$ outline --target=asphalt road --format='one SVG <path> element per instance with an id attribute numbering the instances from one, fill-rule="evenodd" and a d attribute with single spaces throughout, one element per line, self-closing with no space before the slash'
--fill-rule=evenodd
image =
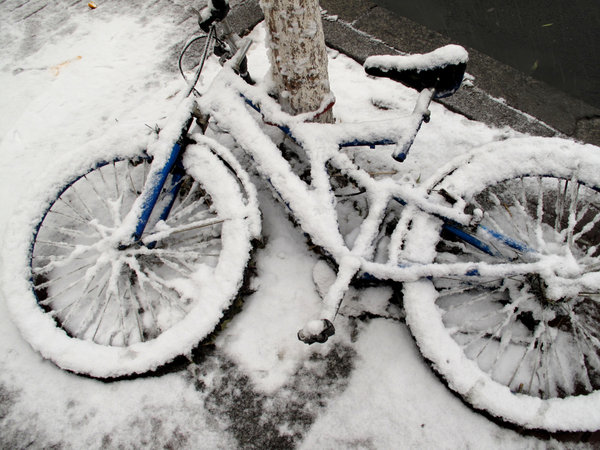
<path id="1" fill-rule="evenodd" d="M 474 48 L 537 79 L 545 82 L 596 107 L 600 107 L 600 2 L 596 0 L 547 0 L 542 3 L 513 0 L 423 0 L 416 2 L 403 2 L 396 0 L 375 0 L 375 3 L 401 16 L 406 17 L 454 39 L 460 43 Z"/>

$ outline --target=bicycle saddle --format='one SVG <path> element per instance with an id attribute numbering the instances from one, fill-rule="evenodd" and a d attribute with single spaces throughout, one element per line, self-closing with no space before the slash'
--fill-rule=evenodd
<path id="1" fill-rule="evenodd" d="M 452 95 L 461 85 L 468 59 L 468 53 L 463 47 L 456 45 L 448 45 L 425 54 L 397 55 L 380 55 L 368 57 L 364 64 L 365 71 L 370 75 L 389 78 L 420 91 L 424 89 L 435 89 L 434 98 L 442 98 Z"/>

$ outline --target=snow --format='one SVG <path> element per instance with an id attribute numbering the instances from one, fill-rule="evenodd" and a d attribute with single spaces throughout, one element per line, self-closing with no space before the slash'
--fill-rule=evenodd
<path id="1" fill-rule="evenodd" d="M 381 55 L 371 56 L 366 59 L 365 64 L 365 68 L 377 68 L 383 71 L 394 70 L 400 71 L 405 70 L 414 70 L 421 71 L 439 67 L 442 68 L 454 64 L 465 64 L 468 60 L 468 53 L 462 46 L 451 44 L 439 48 L 427 54 L 401 55 Z"/>
<path id="2" fill-rule="evenodd" d="M 14 291 L 19 280 L 4 280 L 0 296 L 0 433 L 2 447 L 116 447 L 233 448 L 241 446 L 324 448 L 377 448 L 540 447 L 549 442 L 500 426 L 468 408 L 436 378 L 421 357 L 397 310 L 385 301 L 394 294 L 390 287 L 372 287 L 364 290 L 350 289 L 335 324 L 338 334 L 325 345 L 308 347 L 297 340 L 296 331 L 319 311 L 321 300 L 312 281 L 313 265 L 320 259 L 307 248 L 305 235 L 288 221 L 285 210 L 250 170 L 258 184 L 266 247 L 257 250 L 250 294 L 241 310 L 215 342 L 215 348 L 173 367 L 168 374 L 106 383 L 65 372 L 44 359 L 27 344 L 9 317 L 6 292 Z M 152 130 L 175 111 L 185 84 L 176 74 L 174 45 L 185 41 L 197 24 L 183 13 L 183 2 L 156 2 L 149 12 L 140 1 L 124 6 L 98 2 L 98 8 L 57 0 L 26 20 L 12 2 L 1 3 L 3 58 L 0 68 L 0 155 L 1 252 L 0 271 L 14 263 L 6 256 L 24 249 L 23 232 L 32 216 L 74 172 L 99 159 L 133 154 L 156 140 Z M 472 148 L 515 135 L 510 129 L 491 129 L 432 104 L 432 120 L 419 134 L 407 161 L 401 165 L 390 159 L 390 149 L 376 149 L 362 157 L 396 172 L 409 183 L 425 179 L 446 162 Z M 417 94 L 388 80 L 367 78 L 358 64 L 331 50 L 329 71 L 336 102 L 334 113 L 340 123 L 378 120 L 388 114 L 377 105 L 410 113 Z M 266 72 L 266 50 L 255 44 L 250 55 L 250 73 L 260 79 Z M 371 320 L 358 319 L 363 311 L 386 318 Z M 258 42 L 265 39 L 260 28 L 253 33 Z"/>
<path id="3" fill-rule="evenodd" d="M 420 448 L 466 448 L 472 446 L 479 448 L 513 448 L 526 445 L 518 435 L 510 433 L 500 435 L 493 432 L 487 420 L 481 416 L 474 416 L 453 401 L 453 394 L 440 384 L 427 365 L 418 361 L 419 354 L 407 329 L 391 321 L 379 319 L 372 321 L 362 332 L 356 348 L 361 357 L 344 395 L 332 401 L 326 412 L 316 422 L 300 448 Z M 442 416 L 453 420 L 440 420 Z M 472 440 L 474 436 L 478 437 L 477 441 Z"/>

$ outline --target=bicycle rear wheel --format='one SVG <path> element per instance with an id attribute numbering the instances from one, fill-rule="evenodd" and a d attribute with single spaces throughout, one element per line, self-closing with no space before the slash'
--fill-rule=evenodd
<path id="1" fill-rule="evenodd" d="M 206 148 L 191 147 L 187 150 L 195 155 L 188 171 L 170 175 L 139 244 L 121 249 L 111 237 L 118 232 L 124 218 L 143 189 L 151 162 L 147 157 L 101 163 L 66 185 L 44 213 L 34 231 L 30 251 L 25 257 L 31 270 L 31 278 L 24 283 L 20 295 L 10 294 L 9 305 L 16 322 L 26 340 L 45 357 L 64 369 L 97 377 L 114 377 L 150 371 L 189 351 L 213 330 L 241 286 L 251 249 L 250 217 L 257 214 L 246 201 L 235 176 L 219 159 Z M 171 210 L 167 217 L 160 217 L 160 211 Z M 170 206 L 170 191 L 177 192 Z"/>
<path id="2" fill-rule="evenodd" d="M 600 429 L 600 286 L 557 296 L 552 294 L 542 275 L 533 273 L 509 278 L 469 276 L 405 284 L 405 304 L 408 324 L 423 354 L 454 390 L 474 407 L 526 428 L 579 431 Z M 407 241 L 407 252 L 426 241 L 433 251 L 429 259 L 439 263 L 457 262 L 518 263 L 528 260 L 530 248 L 546 255 L 569 255 L 585 274 L 600 270 L 600 153 L 597 148 L 555 139 L 532 138 L 510 140 L 489 145 L 440 181 L 432 184 L 431 191 L 444 190 L 484 211 L 483 220 L 474 235 L 489 248 L 472 246 L 443 227 L 440 220 L 417 215 Z M 492 231 L 497 231 L 519 243 L 494 238 Z"/>

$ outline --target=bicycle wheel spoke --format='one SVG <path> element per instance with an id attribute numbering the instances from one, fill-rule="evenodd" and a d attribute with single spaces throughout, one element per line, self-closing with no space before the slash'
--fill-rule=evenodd
<path id="1" fill-rule="evenodd" d="M 145 273 L 147 281 L 151 284 L 159 295 L 160 298 L 165 300 L 167 305 L 167 309 L 171 310 L 173 308 L 169 308 L 172 306 L 184 313 L 186 312 L 179 302 L 180 296 L 170 297 L 166 294 L 174 291 L 174 289 L 167 280 L 164 279 L 153 272 Z"/>
<path id="2" fill-rule="evenodd" d="M 199 260 L 203 257 L 218 257 L 220 253 L 216 252 L 211 253 L 205 252 L 197 252 L 192 250 L 186 249 L 184 254 L 180 251 L 172 251 L 163 249 L 159 249 L 154 252 L 154 254 L 160 257 L 165 256 L 170 257 L 177 258 L 183 261 L 188 260 Z"/>
<path id="3" fill-rule="evenodd" d="M 32 267 L 32 273 L 35 274 L 39 272 L 42 273 L 47 270 L 51 270 L 54 268 L 54 264 L 59 264 L 71 258 L 73 252 L 64 253 L 60 254 L 56 254 L 56 252 L 48 252 L 49 254 L 44 253 L 40 253 L 36 255 L 36 263 L 34 267 Z M 74 260 L 82 260 L 81 256 L 77 256 Z"/>
<path id="4" fill-rule="evenodd" d="M 93 333 L 91 337 L 91 341 L 98 342 L 97 334 L 104 319 L 106 310 L 109 304 L 111 299 L 114 297 L 115 293 L 109 289 L 109 293 L 107 295 L 103 305 L 96 315 L 95 313 L 96 319 L 96 325 Z"/>
<path id="5" fill-rule="evenodd" d="M 185 258 L 175 254 L 168 255 L 164 253 L 159 253 L 158 256 L 163 264 L 177 272 L 182 272 L 182 265 L 186 270 L 186 274 L 192 273 L 194 269 L 191 265 L 185 261 L 190 258 Z M 174 262 L 167 258 L 171 258 L 175 260 Z"/>
<path id="6" fill-rule="evenodd" d="M 112 161 L 112 168 L 115 190 L 116 188 L 116 196 L 117 198 L 121 196 L 121 192 L 119 180 L 118 173 L 116 166 L 116 162 Z"/>
<path id="7" fill-rule="evenodd" d="M 82 208 L 85 212 L 90 218 L 90 220 L 96 216 L 89 208 L 86 202 L 82 197 L 76 185 L 73 185 L 73 187 L 71 191 L 81 205 Z"/>
<path id="8" fill-rule="evenodd" d="M 130 332 L 127 331 L 126 318 L 128 315 L 130 309 L 131 308 L 127 307 L 131 305 L 126 303 L 125 292 L 126 291 L 120 292 L 119 287 L 119 280 L 117 280 L 116 289 L 116 298 L 119 304 L 118 306 L 119 318 L 121 326 L 120 332 L 119 334 L 119 330 L 114 330 L 110 340 L 110 344 L 115 346 L 114 339 L 120 334 L 122 335 L 123 345 L 128 345 Z"/>
<path id="9" fill-rule="evenodd" d="M 126 167 L 126 171 L 127 179 L 129 182 L 131 195 L 132 194 L 135 196 L 139 195 L 140 192 L 141 194 L 141 188 L 138 192 L 138 190 L 135 186 L 131 170 L 131 166 L 132 165 L 128 164 L 124 167 Z"/>
<path id="10" fill-rule="evenodd" d="M 579 217 L 576 221 L 576 225 L 580 225 L 582 221 L 588 217 L 588 213 L 589 211 L 591 216 L 578 232 L 573 235 L 573 241 L 577 242 L 584 236 L 595 228 L 600 222 L 600 209 L 595 207 L 596 212 L 591 214 L 590 210 L 592 205 L 588 204 L 580 211 Z"/>
<path id="11" fill-rule="evenodd" d="M 75 251 L 75 250 L 62 255 L 38 255 L 37 260 L 50 260 L 48 263 L 42 266 L 37 266 L 32 268 L 32 275 L 47 274 L 54 270 L 58 270 L 68 266 L 71 264 L 78 264 L 78 262 L 82 262 L 89 259 L 90 255 L 86 255 L 87 251 Z M 89 248 L 83 249 L 88 250 Z"/>
<path id="12" fill-rule="evenodd" d="M 147 272 L 142 269 L 137 262 L 128 261 L 129 266 L 134 270 L 138 279 L 141 289 L 146 284 L 152 288 L 158 296 L 158 298 L 163 300 L 166 305 L 166 310 L 171 310 L 170 306 L 174 306 L 179 309 L 184 313 L 186 312 L 177 301 L 179 299 L 171 299 L 166 296 L 166 292 L 170 292 L 172 289 L 167 282 L 152 272 Z M 160 322 L 155 322 L 158 326 Z M 156 315 L 154 318 L 159 319 Z"/>
<path id="13" fill-rule="evenodd" d="M 194 199 L 195 195 L 200 189 L 198 184 L 194 183 L 191 188 L 186 194 L 185 197 L 178 202 L 173 209 L 171 216 L 172 220 L 178 220 L 185 216 L 188 212 L 193 211 L 201 204 L 202 204 L 204 199 Z"/>
<path id="14" fill-rule="evenodd" d="M 87 234 L 82 231 L 78 229 L 68 228 L 64 226 L 55 226 L 49 225 L 45 228 L 48 230 L 54 231 L 56 233 L 60 233 L 68 235 L 74 238 L 87 236 Z"/>
<path id="15" fill-rule="evenodd" d="M 540 370 L 541 368 L 542 383 L 540 383 L 544 388 L 541 395 L 542 398 L 549 398 L 556 395 L 556 384 L 553 383 L 552 377 L 552 373 L 550 369 L 551 364 L 550 357 L 552 342 L 549 338 L 549 326 L 547 321 L 544 322 L 545 331 L 542 336 L 543 337 L 541 345 L 541 359 L 540 361 L 541 365 Z"/>
<path id="16" fill-rule="evenodd" d="M 97 266 L 93 274 L 86 274 L 87 281 L 83 278 L 74 282 L 72 287 L 76 286 L 80 282 L 86 282 L 81 290 L 81 294 L 69 303 L 60 308 L 54 308 L 55 313 L 60 313 L 68 309 L 71 311 L 74 311 L 74 307 L 82 301 L 84 297 L 85 297 L 96 289 L 99 285 L 99 283 L 92 287 L 90 287 L 96 278 L 98 272 Z M 60 292 L 39 302 L 40 304 L 45 305 L 49 305 L 57 299 L 63 296 L 70 288 Z M 68 319 L 71 312 L 69 312 L 65 320 Z"/>
<path id="17" fill-rule="evenodd" d="M 555 363 L 556 366 L 558 366 L 558 373 L 561 379 L 561 383 L 556 382 L 554 386 L 555 389 L 553 397 L 559 396 L 560 392 L 558 389 L 560 387 L 562 391 L 572 391 L 573 387 L 571 384 L 562 361 L 562 356 L 558 350 L 558 344 L 554 341 L 549 339 L 548 342 L 550 348 L 554 355 L 553 358 L 548 357 L 548 360 Z"/>
<path id="18" fill-rule="evenodd" d="M 157 315 L 154 308 L 146 295 L 136 295 L 132 286 L 130 289 L 132 295 L 139 307 L 143 312 L 149 312 L 151 319 L 152 324 L 158 327 L 158 322 Z M 154 333 L 150 334 L 145 332 L 146 328 L 143 324 L 143 321 L 140 317 L 140 333 L 142 337 L 141 339 L 142 341 L 146 340 L 146 337 L 153 338 Z M 138 282 L 137 287 L 142 290 L 143 288 L 138 278 Z"/>
<path id="19" fill-rule="evenodd" d="M 489 299 L 489 292 L 486 292 L 476 296 L 465 302 L 461 302 L 461 303 L 457 305 L 451 306 L 446 310 L 448 314 L 449 313 L 461 309 L 470 308 L 477 303 L 482 303 Z M 479 320 L 484 320 L 490 316 L 482 316 L 477 318 Z M 495 311 L 492 313 L 491 314 L 495 313 Z"/>
<path id="20" fill-rule="evenodd" d="M 557 233 L 560 232 L 561 228 L 562 219 L 564 211 L 564 206 L 568 182 L 565 180 L 563 188 L 563 180 L 557 178 L 556 183 L 557 183 L 555 197 L 556 195 L 555 208 L 556 217 L 555 219 L 554 228 Z"/>
<path id="21" fill-rule="evenodd" d="M 454 296 L 458 294 L 463 294 L 469 291 L 476 290 L 480 287 L 478 285 L 466 284 L 462 285 L 458 283 L 455 283 L 459 285 L 452 288 L 448 288 L 440 287 L 440 298 L 449 298 Z M 452 310 L 457 308 L 469 306 L 487 297 L 487 291 L 466 302 L 459 303 L 459 305 L 451 306 L 449 310 Z M 440 279 L 449 280 L 450 282 L 454 282 L 463 281 L 456 278 L 444 277 L 440 277 Z"/>
<path id="22" fill-rule="evenodd" d="M 491 335 L 484 346 L 479 352 L 476 357 L 477 359 L 486 350 L 491 342 L 500 338 L 500 332 L 508 328 L 513 319 L 514 310 L 516 309 L 516 304 L 513 308 L 512 305 L 508 305 L 502 309 L 498 315 L 503 315 L 501 314 L 507 312 L 505 320 L 500 322 L 495 328 L 490 328 L 486 331 Z M 488 315 L 489 318 L 493 315 L 496 315 L 497 312 L 493 312 Z"/>
<path id="23" fill-rule="evenodd" d="M 600 221 L 600 209 L 581 229 L 581 230 L 573 235 L 573 240 L 576 241 L 580 239 L 586 234 L 596 227 Z M 584 214 L 577 223 L 579 223 L 585 216 Z M 588 209 L 586 209 L 587 214 Z"/>
<path id="24" fill-rule="evenodd" d="M 569 194 L 569 203 L 566 232 L 565 242 L 567 243 L 569 247 L 573 246 L 574 229 L 576 225 L 576 219 L 577 207 L 579 199 L 579 184 L 574 177 L 571 181 L 571 188 Z"/>
<path id="25" fill-rule="evenodd" d="M 176 240 L 170 240 L 166 243 L 168 244 L 166 248 L 170 249 L 173 251 L 183 252 L 194 251 L 214 247 L 218 247 L 221 237 L 220 236 L 216 237 L 213 237 L 195 242 L 189 243 L 190 238 L 184 238 Z"/>
<path id="26" fill-rule="evenodd" d="M 543 184 L 543 177 L 537 177 L 538 185 L 537 205 L 536 212 L 535 234 L 536 236 L 536 248 L 543 250 L 544 245 L 543 230 L 542 224 L 543 224 L 544 193 Z"/>
<path id="27" fill-rule="evenodd" d="M 496 207 L 495 211 L 499 211 L 505 220 L 509 223 L 513 220 L 513 218 L 506 204 L 498 197 L 496 193 L 491 192 L 487 195 L 489 199 Z M 496 220 L 492 218 L 488 218 L 490 221 L 500 227 L 500 226 Z"/>
<path id="28" fill-rule="evenodd" d="M 119 278 L 123 265 L 118 261 L 113 261 L 110 267 L 107 287 L 105 297 L 103 302 L 94 315 L 96 317 L 94 330 L 90 340 L 99 343 L 111 343 L 112 339 L 120 332 L 125 333 L 124 320 L 124 316 L 120 316 L 120 331 L 117 325 L 108 332 L 108 336 L 99 335 L 100 330 L 107 316 L 108 307 L 112 304 L 117 303 L 120 311 L 123 303 L 119 289 Z M 110 326 L 119 321 L 112 320 Z"/>
<path id="29" fill-rule="evenodd" d="M 539 341 L 538 339 L 537 344 L 534 349 L 535 354 L 535 358 L 534 362 L 529 379 L 527 391 L 530 394 L 534 392 L 533 389 L 533 384 L 535 379 L 538 374 L 536 370 L 535 369 L 539 366 L 539 362 L 541 358 L 541 344 L 540 346 Z"/>
<path id="30" fill-rule="evenodd" d="M 114 190 L 110 182 L 106 179 L 110 176 L 105 173 L 108 169 L 109 165 L 107 165 L 97 169 L 94 174 L 98 175 L 102 183 L 103 187 L 100 191 L 108 193 L 111 197 L 118 196 L 118 190 L 115 186 Z"/>
<path id="31" fill-rule="evenodd" d="M 53 209 L 52 209 L 48 211 L 48 214 L 52 214 L 59 215 L 69 220 L 74 221 L 75 221 L 86 226 L 90 226 L 90 224 L 88 220 L 82 219 L 80 216 L 76 217 L 66 214 L 65 213 L 61 211 L 57 211 Z"/>
<path id="32" fill-rule="evenodd" d="M 96 314 L 94 313 L 96 302 L 90 301 L 87 309 L 80 321 L 79 325 L 76 330 L 74 334 L 77 337 L 83 336 L 92 325 L 96 318 Z M 103 304 L 102 297 L 107 293 L 108 286 L 110 279 L 110 274 L 109 272 L 103 285 L 98 291 L 97 297 Z M 69 317 L 67 317 L 64 322 L 64 325 L 66 325 Z M 72 317 L 71 313 L 73 310 L 72 308 L 70 312 L 70 317 Z M 92 293 L 95 288 L 88 292 Z M 99 287 L 100 283 L 96 286 Z"/>
<path id="33" fill-rule="evenodd" d="M 93 179 L 97 177 L 89 177 L 88 179 L 87 175 L 84 175 L 84 177 L 88 182 L 98 201 L 104 206 L 106 210 L 110 212 L 110 208 L 107 201 L 106 194 L 102 195 L 98 190 Z"/>
<path id="34" fill-rule="evenodd" d="M 522 241 L 528 241 L 530 233 L 529 227 L 529 223 L 522 218 L 527 217 L 528 213 L 525 207 L 517 198 L 515 194 L 511 191 L 509 194 L 513 201 L 513 205 L 515 210 L 513 214 L 514 219 L 516 219 L 511 222 L 512 228 L 517 232 L 517 236 L 511 233 L 504 233 L 507 235 L 513 236 L 513 237 Z M 526 229 L 522 230 L 516 225 L 520 223 Z M 518 217 L 515 218 L 515 212 Z"/>
<path id="35" fill-rule="evenodd" d="M 66 200 L 61 197 L 59 197 L 59 201 L 60 200 L 62 205 L 64 205 L 78 217 L 80 221 L 84 222 L 85 223 L 89 222 L 93 220 L 92 216 L 87 216 L 87 217 L 75 208 L 75 207 L 71 202 Z M 78 198 L 79 198 L 74 186 L 73 187 L 72 191 L 71 189 L 71 194 L 74 195 Z"/>
<path id="36" fill-rule="evenodd" d="M 145 338 L 144 337 L 144 331 L 142 323 L 142 319 L 140 316 L 139 311 L 144 309 L 143 305 L 138 298 L 134 294 L 132 286 L 128 285 L 129 298 L 132 300 L 131 303 L 132 310 L 135 317 L 134 323 L 136 327 L 138 334 L 139 342 L 144 342 Z M 130 342 L 125 343 L 128 345 Z"/>
<path id="37" fill-rule="evenodd" d="M 56 283 L 61 281 L 67 278 L 80 271 L 88 268 L 94 266 L 94 263 L 89 263 L 89 264 L 78 267 L 62 275 L 53 278 L 43 283 L 35 284 L 35 289 L 37 290 L 44 289 L 55 284 Z M 76 280 L 79 281 L 81 280 Z"/>
<path id="38" fill-rule="evenodd" d="M 196 210 L 198 206 L 192 203 L 186 207 L 173 212 L 168 218 L 168 222 L 176 222 L 185 218 L 187 222 L 187 220 L 200 220 L 207 219 L 214 216 L 214 212 L 210 211 L 210 209 L 204 209 Z"/>
<path id="39" fill-rule="evenodd" d="M 172 236 L 177 234 L 215 226 L 224 223 L 227 219 L 214 219 L 212 220 L 206 220 L 194 222 L 184 225 L 177 227 L 171 227 L 167 230 L 162 230 L 155 233 L 149 234 L 145 236 L 142 240 L 144 243 L 148 243 L 161 240 L 170 238 Z"/>
<path id="40" fill-rule="evenodd" d="M 585 364 L 586 354 L 582 347 L 583 339 L 576 339 L 576 344 L 579 354 L 576 362 L 579 368 L 578 377 L 577 381 L 583 382 L 586 392 L 592 392 L 593 388 L 589 372 L 586 363 Z M 574 332 L 575 337 L 581 336 L 581 331 L 575 327 Z"/>
<path id="41" fill-rule="evenodd" d="M 578 328 L 578 329 L 586 339 L 585 340 L 586 343 L 589 343 L 589 348 L 592 350 L 600 348 L 600 340 L 592 334 L 592 330 L 586 325 L 570 310 L 571 317 L 571 321 L 572 325 Z"/>
<path id="42" fill-rule="evenodd" d="M 50 296 L 45 297 L 43 300 L 39 301 L 40 304 L 45 305 L 49 305 L 50 303 L 63 296 L 69 291 L 76 287 L 76 286 L 84 281 L 83 279 L 77 279 L 69 284 L 61 290 L 57 292 Z M 75 300 L 79 302 L 79 299 Z"/>
<path id="43" fill-rule="evenodd" d="M 514 369 L 510 378 L 506 384 L 509 388 L 513 386 L 519 372 L 523 366 L 523 364 L 536 346 L 537 339 L 536 341 L 535 337 L 527 346 L 518 362 L 515 365 Z M 517 389 L 512 389 L 517 392 L 522 392 L 523 387 L 523 383 L 520 383 Z"/>
<path id="44" fill-rule="evenodd" d="M 506 354 L 511 343 L 512 343 L 513 335 L 512 327 L 516 319 L 513 317 L 511 317 L 510 325 L 504 333 L 500 336 L 499 343 L 499 347 L 496 351 L 495 357 L 488 372 L 491 375 L 497 371 L 500 367 L 500 362 L 505 363 L 503 358 Z"/>
<path id="45" fill-rule="evenodd" d="M 511 213 L 508 202 L 500 198 L 496 193 L 488 195 L 488 199 L 497 207 L 493 211 L 501 210 L 501 215 L 502 221 L 496 219 L 493 214 L 486 214 L 485 218 L 488 223 L 488 228 L 504 236 L 510 236 L 517 240 L 526 241 L 528 236 L 527 230 L 523 231 L 517 227 L 518 219 L 514 214 L 520 214 L 522 206 L 518 207 Z M 513 248 L 508 246 L 492 234 L 484 231 L 485 235 L 482 237 L 485 243 L 496 251 L 498 255 L 505 255 L 508 250 L 511 256 L 514 255 L 518 258 L 522 259 L 522 253 Z M 488 210 L 485 205 L 475 199 L 473 202 L 474 206 L 484 211 Z M 514 203 L 520 204 L 516 197 L 512 199 Z"/>
<path id="46" fill-rule="evenodd" d="M 36 240 L 36 244 L 44 244 L 50 246 L 69 249 L 74 249 L 78 246 L 75 244 L 59 241 L 46 241 L 41 239 L 37 239 L 39 240 Z"/>

